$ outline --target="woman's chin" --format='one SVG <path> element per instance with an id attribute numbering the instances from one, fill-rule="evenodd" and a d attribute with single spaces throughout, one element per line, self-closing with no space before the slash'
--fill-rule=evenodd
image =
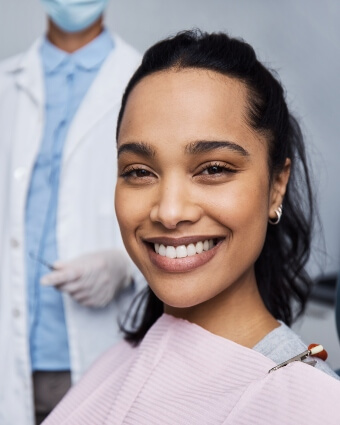
<path id="1" fill-rule="evenodd" d="M 194 297 L 190 294 L 182 294 L 174 291 L 172 294 L 154 291 L 155 295 L 162 301 L 165 307 L 165 311 L 172 309 L 188 309 L 197 306 L 203 302 L 196 297 Z"/>

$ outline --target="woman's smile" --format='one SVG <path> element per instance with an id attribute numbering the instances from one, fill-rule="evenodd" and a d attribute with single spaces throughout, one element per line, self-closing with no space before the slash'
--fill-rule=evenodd
<path id="1" fill-rule="evenodd" d="M 214 257 L 224 238 L 212 236 L 192 236 L 186 237 L 172 239 L 168 237 L 149 238 L 144 240 L 151 262 L 157 267 L 165 271 L 172 273 L 181 273 L 190 271 L 205 264 Z"/>

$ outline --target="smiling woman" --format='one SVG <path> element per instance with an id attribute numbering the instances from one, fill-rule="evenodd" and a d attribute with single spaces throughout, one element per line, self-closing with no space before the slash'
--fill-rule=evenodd
<path id="1" fill-rule="evenodd" d="M 126 332 L 126 340 L 100 360 L 46 423 L 179 424 L 279 424 L 339 423 L 340 415 L 331 408 L 340 393 L 340 385 L 327 365 L 318 359 L 314 368 L 300 361 L 267 375 L 270 368 L 307 349 L 302 341 L 287 327 L 294 318 L 291 303 L 295 301 L 296 315 L 303 311 L 311 283 L 304 269 L 309 254 L 313 219 L 313 204 L 303 140 L 298 124 L 288 111 L 281 85 L 257 59 L 253 50 L 248 44 L 223 34 L 204 34 L 197 32 L 184 32 L 151 47 L 126 89 L 117 125 L 118 173 L 115 201 L 117 215 L 126 249 L 147 280 L 149 288 L 130 315 L 130 328 Z M 313 404 L 313 386 L 318 388 L 318 405 Z"/>
<path id="2" fill-rule="evenodd" d="M 116 194 L 116 205 L 122 233 L 129 253 L 150 283 L 145 319 L 128 337 L 137 343 L 163 310 L 151 307 L 163 300 L 166 311 L 190 320 L 191 313 L 200 318 L 199 324 L 205 327 L 199 310 L 208 308 L 223 320 L 223 331 L 229 325 L 238 334 L 244 318 L 247 330 L 249 322 L 256 323 L 255 304 L 259 315 L 259 335 L 251 331 L 255 339 L 277 325 L 272 318 L 291 324 L 293 317 L 291 302 L 294 298 L 297 315 L 303 311 L 311 282 L 303 268 L 308 258 L 313 217 L 313 204 L 302 136 L 298 125 L 287 109 L 281 85 L 257 59 L 250 45 L 221 34 L 200 37 L 193 33 L 182 33 L 174 39 L 162 42 L 150 49 L 128 86 L 123 101 L 117 128 L 119 177 Z M 162 296 L 163 291 L 182 301 L 176 307 L 184 307 L 183 291 L 194 302 L 190 311 L 175 312 Z M 228 307 L 238 308 L 241 298 L 245 313 L 238 321 L 237 331 L 226 315 L 235 318 L 235 312 Z M 204 240 L 213 240 L 212 252 L 200 253 L 190 245 L 198 244 L 198 251 Z M 268 221 L 276 223 L 282 203 L 285 211 L 280 226 L 268 226 Z M 187 256 L 180 261 L 177 257 L 185 254 L 183 238 L 192 237 L 186 248 Z M 170 269 L 179 272 L 191 269 L 191 274 L 169 275 Z M 139 209 L 131 209 L 128 201 L 139 204 Z M 143 213 L 149 214 L 149 229 L 146 216 L 141 223 Z M 183 283 L 183 279 L 190 280 L 192 288 Z M 216 325 L 216 321 L 210 313 L 208 319 Z M 195 270 L 195 264 L 205 267 Z M 193 217 L 182 215 L 192 213 Z"/>
<path id="3" fill-rule="evenodd" d="M 269 216 L 275 217 L 275 211 L 283 201 L 290 170 L 290 159 L 284 162 L 281 170 L 270 178 L 266 136 L 254 130 L 246 121 L 248 90 L 242 82 L 214 71 L 185 68 L 156 72 L 146 77 L 135 86 L 128 99 L 120 127 L 118 143 L 118 168 L 119 176 L 116 192 L 116 209 L 124 242 L 130 255 L 145 276 L 152 290 L 165 305 L 166 312 L 189 320 L 230 339 L 235 339 L 235 333 L 252 323 L 250 342 L 244 342 L 249 335 L 242 335 L 242 342 L 251 347 L 278 324 L 263 304 L 258 293 L 254 265 L 264 245 Z M 244 307 L 244 314 L 239 315 L 240 301 Z M 238 327 L 233 326 L 238 315 Z M 133 208 L 137 201 L 139 208 Z"/>

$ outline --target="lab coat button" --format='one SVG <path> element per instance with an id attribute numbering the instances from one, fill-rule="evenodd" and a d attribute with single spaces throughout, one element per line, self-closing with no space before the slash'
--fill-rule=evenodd
<path id="1" fill-rule="evenodd" d="M 14 174 L 14 178 L 19 181 L 24 179 L 23 178 L 25 177 L 26 173 L 26 169 L 23 167 L 19 167 L 15 169 Z"/>
<path id="2" fill-rule="evenodd" d="M 11 238 L 10 243 L 12 248 L 16 248 L 20 246 L 18 245 L 20 245 L 18 240 L 14 238 Z"/>
<path id="3" fill-rule="evenodd" d="M 20 310 L 16 308 L 13 308 L 12 313 L 13 313 L 13 317 L 18 318 L 20 315 Z"/>

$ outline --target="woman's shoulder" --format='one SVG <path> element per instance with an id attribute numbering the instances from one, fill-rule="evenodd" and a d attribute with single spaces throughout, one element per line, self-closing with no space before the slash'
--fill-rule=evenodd
<path id="1" fill-rule="evenodd" d="M 271 359 L 277 364 L 281 363 L 299 354 L 307 349 L 307 345 L 302 340 L 298 334 L 297 334 L 290 328 L 282 322 L 280 322 L 280 326 L 276 328 L 268 334 L 257 344 L 252 348 L 256 351 Z M 314 366 L 320 370 L 337 379 L 339 379 L 338 375 L 329 367 L 327 363 L 320 359 L 316 359 L 318 363 Z"/>
<path id="2" fill-rule="evenodd" d="M 97 397 L 104 393 L 106 387 L 110 387 L 111 391 L 116 390 L 116 393 L 119 389 L 117 386 L 120 381 L 120 376 L 125 370 L 129 368 L 130 363 L 133 361 L 135 349 L 130 344 L 123 340 L 108 350 L 101 356 L 95 362 L 75 386 L 73 386 L 63 399 L 48 417 L 44 423 L 51 425 L 59 425 L 70 418 L 78 408 L 82 410 L 83 406 L 92 405 L 94 410 L 98 404 Z"/>
<path id="3" fill-rule="evenodd" d="M 302 362 L 293 362 L 284 367 L 279 369 L 272 373 L 268 374 L 262 379 L 253 382 L 241 396 L 228 418 L 227 424 L 247 424 L 251 423 L 288 425 L 292 424 L 307 425 L 321 423 L 326 423 L 330 425 L 336 425 L 340 423 L 340 413 L 337 407 L 340 394 L 340 382 L 321 371 Z"/>

